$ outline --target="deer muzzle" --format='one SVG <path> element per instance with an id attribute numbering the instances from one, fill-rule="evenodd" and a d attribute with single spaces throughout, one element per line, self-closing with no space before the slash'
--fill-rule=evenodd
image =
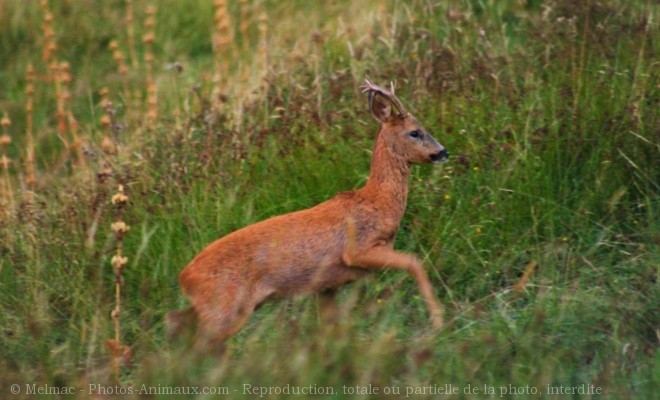
<path id="1" fill-rule="evenodd" d="M 435 153 L 430 156 L 432 162 L 435 163 L 441 163 L 447 160 L 449 156 L 449 152 L 444 148 L 442 148 L 439 152 Z"/>

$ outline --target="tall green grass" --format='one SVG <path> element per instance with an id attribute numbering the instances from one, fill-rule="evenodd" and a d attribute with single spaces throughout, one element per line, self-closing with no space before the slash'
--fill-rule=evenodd
<path id="1" fill-rule="evenodd" d="M 133 362 L 123 367 L 119 382 L 124 387 L 228 387 L 230 398 L 258 397 L 244 393 L 245 385 L 269 387 L 332 387 L 330 398 L 381 398 L 385 390 L 416 391 L 410 398 L 438 398 L 437 387 L 448 384 L 458 387 L 460 398 L 654 398 L 659 388 L 660 157 L 657 5 L 652 2 L 596 1 L 484 1 L 355 3 L 265 2 L 260 9 L 268 14 L 268 66 L 260 66 L 257 27 L 252 24 L 245 39 L 236 31 L 237 48 L 226 59 L 228 74 L 219 91 L 226 97 L 222 114 L 215 116 L 207 103 L 212 99 L 212 3 L 165 0 L 158 3 L 156 46 L 160 117 L 155 131 L 147 131 L 126 97 L 107 46 L 111 39 L 126 40 L 121 1 L 81 1 L 51 3 L 61 58 L 70 62 L 73 72 L 71 107 L 90 143 L 89 170 L 82 172 L 71 158 L 53 174 L 64 148 L 55 133 L 53 89 L 45 82 L 36 89 L 35 122 L 40 179 L 33 203 L 24 201 L 20 190 L 14 194 L 19 203 L 0 224 L 0 356 L 2 397 L 12 398 L 11 384 L 19 384 L 24 399 L 27 384 L 83 390 L 63 397 L 89 398 L 90 385 L 115 385 L 104 340 L 112 337 L 111 311 L 114 297 L 110 196 L 117 181 L 125 184 L 131 200 L 123 215 L 131 230 L 123 240 L 129 263 L 124 273 L 122 340 L 133 347 Z M 205 245 L 227 233 L 270 216 L 305 208 L 365 183 L 376 129 L 357 86 L 366 77 L 381 83 L 396 79 L 399 98 L 452 154 L 449 164 L 413 168 L 408 208 L 394 247 L 420 255 L 446 309 L 448 326 L 438 334 L 432 334 L 423 302 L 408 276 L 393 271 L 380 273 L 338 290 L 336 322 L 322 319 L 318 296 L 264 304 L 219 357 L 191 353 L 188 342 L 165 339 L 163 314 L 187 304 L 177 284 L 178 273 Z M 8 1 L 0 4 L 0 110 L 12 116 L 11 177 L 20 189 L 24 153 L 24 69 L 30 62 L 39 68 L 41 15 L 37 2 Z M 121 123 L 122 156 L 111 160 L 113 176 L 103 184 L 96 176 L 102 164 L 99 91 L 108 86 Z M 547 390 L 593 384 L 601 395 L 550 395 Z M 132 89 L 144 89 L 144 77 L 138 70 L 126 78 Z M 522 291 L 515 290 L 530 263 L 538 263 Z M 350 395 L 354 386 L 371 386 L 370 394 Z M 178 60 L 184 67 L 180 74 L 164 66 Z M 232 2 L 231 15 L 236 22 L 241 10 Z M 142 18 L 142 2 L 135 2 L 136 18 Z M 302 397 L 272 392 L 267 398 Z"/>

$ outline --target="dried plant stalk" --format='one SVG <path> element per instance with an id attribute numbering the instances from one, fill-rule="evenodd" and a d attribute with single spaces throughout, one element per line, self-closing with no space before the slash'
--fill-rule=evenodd
<path id="1" fill-rule="evenodd" d="M 119 185 L 117 193 L 113 195 L 111 200 L 116 212 L 117 221 L 111 224 L 111 228 L 115 236 L 117 244 L 115 254 L 112 258 L 111 263 L 113 267 L 115 288 L 115 306 L 111 313 L 111 317 L 114 327 L 114 338 L 106 341 L 106 346 L 110 349 L 113 371 L 118 380 L 121 366 L 130 362 L 131 355 L 131 351 L 129 346 L 122 344 L 121 339 L 121 289 L 123 282 L 123 271 L 128 262 L 128 258 L 123 255 L 123 238 L 130 228 L 122 219 L 123 210 L 128 202 L 129 198 L 124 192 L 123 185 Z"/>
<path id="2" fill-rule="evenodd" d="M 215 111 L 219 112 L 221 108 L 221 100 L 220 89 L 222 86 L 222 80 L 227 72 L 227 63 L 223 61 L 230 56 L 231 45 L 233 41 L 232 29 L 232 25 L 228 7 L 227 0 L 215 0 L 213 4 L 214 10 L 214 28 L 212 36 L 214 57 L 213 91 L 212 96 L 212 106 Z"/>
<path id="3" fill-rule="evenodd" d="M 31 63 L 26 70 L 26 103 L 25 107 L 26 117 L 26 158 L 25 162 L 26 182 L 28 193 L 26 197 L 28 201 L 32 200 L 33 193 L 36 186 L 36 173 L 34 149 L 34 134 L 33 130 L 34 120 L 34 91 L 35 71 Z"/>
<path id="4" fill-rule="evenodd" d="M 9 168 L 11 164 L 11 160 L 7 155 L 7 149 L 12 140 L 8 132 L 8 130 L 11 125 L 11 121 L 6 112 L 0 120 L 0 125 L 2 130 L 2 134 L 0 137 L 0 167 L 3 171 L 4 179 L 0 188 L 1 193 L 0 196 L 0 200 L 5 204 L 1 204 L 3 211 L 3 217 L 6 217 L 13 208 L 13 194 L 9 177 Z"/>
<path id="5" fill-rule="evenodd" d="M 146 73 L 147 93 L 147 119 L 148 129 L 154 130 L 158 114 L 158 109 L 157 88 L 154 76 L 154 61 L 155 57 L 153 47 L 155 39 L 155 30 L 154 32 L 156 8 L 152 3 L 146 7 L 147 18 L 146 18 L 144 23 L 145 33 L 143 37 L 143 42 L 145 46 L 145 55 L 144 57 Z"/>

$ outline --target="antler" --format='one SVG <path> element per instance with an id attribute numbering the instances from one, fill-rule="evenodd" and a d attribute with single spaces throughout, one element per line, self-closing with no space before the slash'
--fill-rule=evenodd
<path id="1" fill-rule="evenodd" d="M 394 87 L 391 82 L 391 92 L 375 84 L 368 79 L 365 79 L 365 83 L 360 86 L 363 92 L 370 92 L 370 99 L 373 92 L 378 92 L 382 95 L 390 99 L 390 100 L 396 107 L 401 115 L 405 117 L 408 113 L 403 106 L 399 99 L 395 96 L 394 91 Z"/>

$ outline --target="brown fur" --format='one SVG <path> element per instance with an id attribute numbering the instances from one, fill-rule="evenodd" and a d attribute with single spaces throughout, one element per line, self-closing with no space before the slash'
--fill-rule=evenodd
<path id="1" fill-rule="evenodd" d="M 445 160 L 447 153 L 402 106 L 394 94 L 367 81 L 371 112 L 382 123 L 373 154 L 370 174 L 367 184 L 359 190 L 342 193 L 312 208 L 274 217 L 236 231 L 214 242 L 200 252 L 180 274 L 180 286 L 190 299 L 199 324 L 198 339 L 204 343 L 219 343 L 235 333 L 242 327 L 257 306 L 268 298 L 277 298 L 316 293 L 362 277 L 372 270 L 394 268 L 408 271 L 416 281 L 423 296 L 429 307 L 433 324 L 437 327 L 442 326 L 442 311 L 421 263 L 415 256 L 393 251 L 393 242 L 406 206 L 411 164 Z M 176 327 L 186 313 L 175 312 L 168 315 L 168 325 Z M 410 133 L 414 131 L 420 132 L 421 138 L 413 138 Z"/>

